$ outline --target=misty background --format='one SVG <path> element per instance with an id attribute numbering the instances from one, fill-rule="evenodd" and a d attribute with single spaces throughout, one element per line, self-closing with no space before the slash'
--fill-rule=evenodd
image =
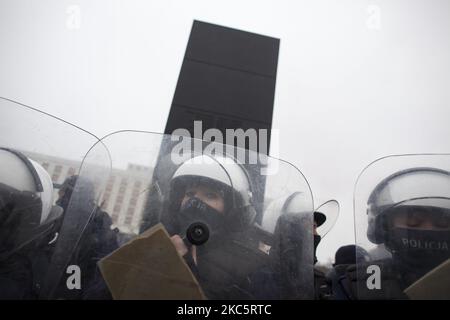
<path id="1" fill-rule="evenodd" d="M 433 152 L 450 152 L 449 138 L 450 134 L 450 2 L 446 0 L 382 0 L 246 1 L 102 1 L 96 0 L 48 1 L 0 0 L 0 95 L 35 107 L 71 122 L 99 136 L 121 129 L 132 129 L 163 133 L 192 24 L 194 19 L 274 37 L 281 38 L 272 128 L 279 130 L 279 139 L 271 142 L 271 149 L 280 151 L 278 156 L 299 168 L 309 181 L 317 204 L 333 198 L 339 201 L 341 209 L 336 225 L 320 244 L 318 254 L 319 262 L 331 261 L 338 246 L 354 243 L 353 210 L 353 189 L 357 176 L 364 167 L 377 158 L 391 154 Z"/>

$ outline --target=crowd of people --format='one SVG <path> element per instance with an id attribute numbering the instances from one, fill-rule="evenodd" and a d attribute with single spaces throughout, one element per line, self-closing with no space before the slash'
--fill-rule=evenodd
<path id="1" fill-rule="evenodd" d="M 300 190 L 269 201 L 257 200 L 255 182 L 245 167 L 230 156 L 226 155 L 194 155 L 176 167 L 157 203 L 145 208 L 160 207 L 157 221 L 164 225 L 177 252 L 192 272 L 207 299 L 325 299 L 344 300 L 367 299 L 408 299 L 406 289 L 450 258 L 448 246 L 450 238 L 450 172 L 436 167 L 408 167 L 381 177 L 364 201 L 364 212 L 354 212 L 366 220 L 367 229 L 362 233 L 372 248 L 380 248 L 386 253 L 382 258 L 376 257 L 358 243 L 343 245 L 336 251 L 334 265 L 328 270 L 317 269 L 316 251 L 322 240 L 318 230 L 327 220 L 326 214 L 305 204 L 304 194 Z M 58 198 L 53 200 L 54 189 L 50 176 L 42 166 L 19 151 L 0 147 L 0 299 L 113 299 L 98 266 L 100 260 L 124 245 L 134 237 L 116 228 L 109 213 L 104 211 L 93 196 L 98 190 L 88 177 L 75 175 L 67 179 L 59 189 Z M 64 273 L 48 273 L 56 266 L 65 266 L 76 263 L 82 271 L 81 290 L 68 290 Z M 368 286 L 369 271 L 375 264 L 380 270 L 380 286 Z M 77 221 L 77 215 L 86 217 L 77 236 L 65 238 L 67 232 Z M 41 290 L 50 283 L 54 285 L 49 289 Z M 68 260 L 60 259 L 62 251 Z M 265 202 L 261 210 L 257 202 Z"/>

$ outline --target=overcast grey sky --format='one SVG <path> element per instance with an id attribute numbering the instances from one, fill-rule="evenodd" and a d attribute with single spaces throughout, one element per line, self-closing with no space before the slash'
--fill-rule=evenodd
<path id="1" fill-rule="evenodd" d="M 429 152 L 450 152 L 450 116 L 450 2 L 446 0 L 399 0 L 223 1 L 103 1 L 95 0 L 47 1 L 0 0 L 0 95 L 32 105 L 70 121 L 100 136 L 119 129 L 133 129 L 163 132 L 192 23 L 196 19 L 275 37 L 281 39 L 273 123 L 273 128 L 280 129 L 280 140 L 271 142 L 279 146 L 280 156 L 300 168 L 309 181 L 315 197 L 323 199 L 335 198 L 341 203 L 341 214 L 335 227 L 322 242 L 319 252 L 319 260 L 326 260 L 341 245 L 353 242 L 352 190 L 357 176 L 364 166 L 378 157 L 394 153 Z"/>

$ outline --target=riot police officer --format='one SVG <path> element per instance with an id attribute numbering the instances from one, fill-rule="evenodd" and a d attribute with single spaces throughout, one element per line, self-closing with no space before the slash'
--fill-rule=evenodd
<path id="1" fill-rule="evenodd" d="M 274 273 L 272 278 L 273 288 L 273 295 L 278 299 L 312 299 L 314 295 L 313 276 L 313 257 L 315 256 L 313 242 L 313 235 L 314 231 L 312 213 L 310 200 L 303 192 L 296 192 L 271 202 L 265 211 L 262 223 L 262 228 L 270 233 L 269 242 L 271 246 L 269 252 L 271 259 Z"/>
<path id="2" fill-rule="evenodd" d="M 5 299 L 32 299 L 37 297 L 39 282 L 43 275 L 33 268 L 34 259 L 44 248 L 40 246 L 42 240 L 47 238 L 53 229 L 53 224 L 62 213 L 62 208 L 53 204 L 53 185 L 50 177 L 43 167 L 20 152 L 12 149 L 0 148 L 0 247 L 0 298 Z"/>
<path id="3" fill-rule="evenodd" d="M 252 185 L 249 177 L 244 168 L 230 157 L 224 156 L 215 156 L 202 155 L 191 158 L 180 165 L 171 178 L 170 203 L 169 208 L 170 222 L 165 224 L 172 234 L 172 240 L 178 251 L 186 260 L 198 279 L 208 298 L 252 298 L 248 275 L 255 271 L 261 260 L 267 258 L 265 254 L 259 250 L 257 241 L 249 237 L 256 213 L 252 203 Z"/>
<path id="4" fill-rule="evenodd" d="M 430 271 L 450 258 L 450 252 L 448 247 L 450 243 L 450 172 L 439 168 L 429 167 L 414 167 L 398 171 L 379 182 L 370 194 L 367 201 L 367 215 L 368 223 L 366 237 L 372 244 L 383 245 L 391 256 L 381 260 L 369 262 L 352 266 L 347 269 L 347 281 L 345 287 L 349 297 L 353 299 L 408 299 L 405 290 Z M 370 285 L 370 270 L 379 270 L 373 274 L 373 279 L 380 278 L 379 285 Z"/>

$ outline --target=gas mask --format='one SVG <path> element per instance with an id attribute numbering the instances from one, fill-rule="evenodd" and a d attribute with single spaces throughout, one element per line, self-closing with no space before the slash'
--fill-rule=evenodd
<path id="1" fill-rule="evenodd" d="M 198 245 L 202 245 L 211 239 L 214 239 L 222 234 L 225 228 L 225 215 L 216 210 L 197 198 L 193 197 L 186 201 L 181 207 L 179 212 L 176 216 L 176 220 L 178 224 L 180 232 L 180 236 L 183 238 L 187 238 L 192 244 Z"/>
<path id="2" fill-rule="evenodd" d="M 227 220 L 224 214 L 219 212 L 199 199 L 194 197 L 191 198 L 182 205 L 176 219 L 178 223 L 181 237 L 185 237 L 185 242 L 188 246 L 195 245 L 196 249 L 197 263 L 194 265 L 188 254 L 185 258 L 205 291 L 211 297 L 223 297 L 224 291 L 229 289 L 232 285 L 240 285 L 244 280 L 246 275 L 256 268 L 260 263 L 261 257 L 254 254 L 253 250 L 246 248 L 245 244 L 239 242 L 240 235 L 232 232 L 227 227 Z"/>
<path id="3" fill-rule="evenodd" d="M 415 274 L 419 277 L 430 271 L 446 260 L 450 258 L 450 253 L 449 249 L 450 241 L 450 230 L 429 230 L 400 228 L 396 227 L 391 229 L 388 233 L 388 239 L 386 242 L 386 246 L 391 249 L 394 262 L 398 264 L 400 268 Z"/>

